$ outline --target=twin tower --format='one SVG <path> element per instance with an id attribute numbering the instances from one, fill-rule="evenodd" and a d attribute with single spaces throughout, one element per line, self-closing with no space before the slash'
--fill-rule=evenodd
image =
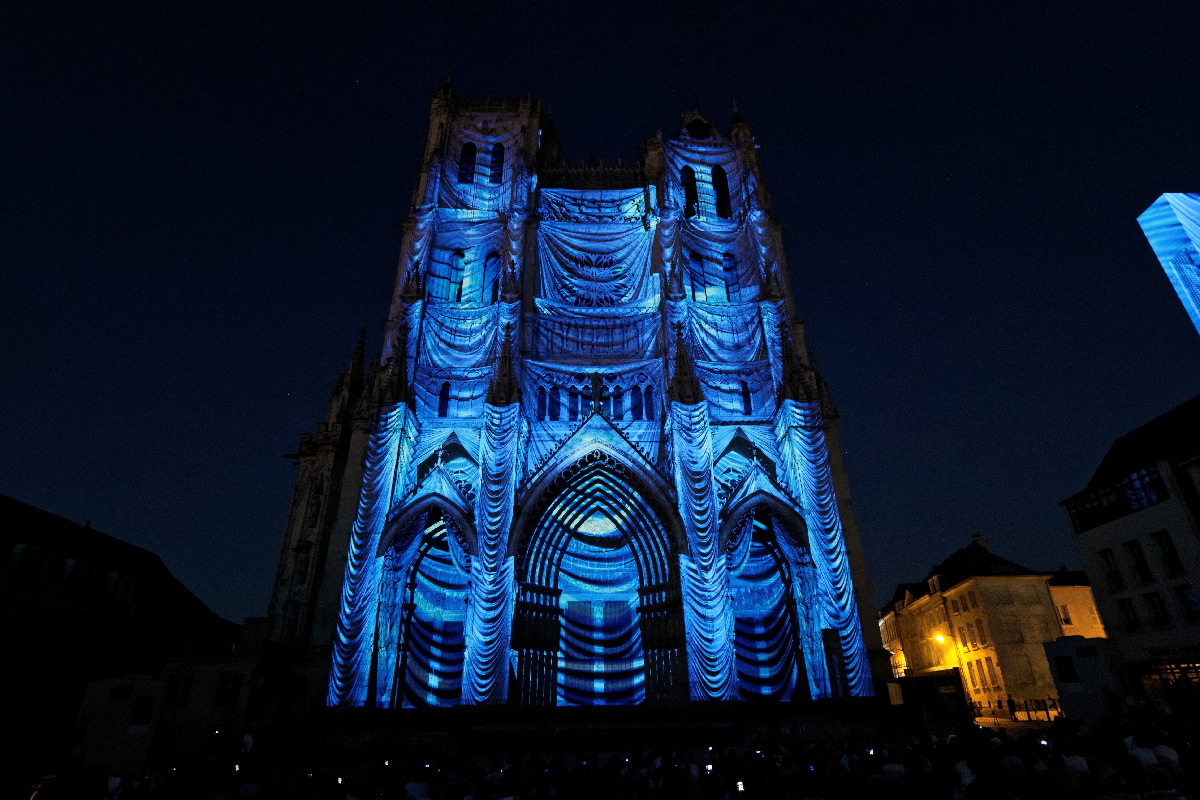
<path id="1" fill-rule="evenodd" d="M 872 603 L 826 388 L 810 362 L 794 313 L 787 268 L 749 126 L 736 115 L 727 137 L 697 115 L 686 119 L 678 138 L 646 140 L 635 166 L 566 166 L 548 120 L 534 99 L 468 104 L 447 88 L 435 97 L 380 358 L 365 371 L 362 346 L 339 380 L 326 420 L 300 441 L 298 477 L 270 610 L 275 639 L 312 651 L 327 681 L 326 704 L 390 708 L 509 703 L 523 706 L 596 705 L 862 696 L 872 691 L 863 632 L 877 636 Z"/>

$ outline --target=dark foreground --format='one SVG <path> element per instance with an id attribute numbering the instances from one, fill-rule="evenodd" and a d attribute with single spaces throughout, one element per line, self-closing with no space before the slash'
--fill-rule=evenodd
<path id="1" fill-rule="evenodd" d="M 972 798 L 1161 798 L 1197 796 L 1195 727 L 1200 711 L 1196 693 L 1182 693 L 1171 705 L 1129 701 L 1084 733 L 1068 719 L 1041 729 L 992 730 L 947 718 L 915 717 L 873 702 L 804 707 L 693 706 L 686 709 L 580 709 L 516 714 L 510 709 L 454 709 L 437 712 L 326 712 L 261 731 L 254 741 L 216 742 L 201 759 L 134 776 L 84 775 L 44 780 L 39 788 L 10 786 L 3 798 L 267 798 L 484 800 L 554 798 L 662 800 L 780 798 L 918 798 L 925 800 Z"/>

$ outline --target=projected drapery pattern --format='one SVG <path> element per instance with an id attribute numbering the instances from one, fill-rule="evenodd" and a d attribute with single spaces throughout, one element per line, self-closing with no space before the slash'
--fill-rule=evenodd
<path id="1" fill-rule="evenodd" d="M 870 677 L 842 530 L 826 450 L 821 410 L 818 403 L 783 400 L 776 424 L 791 484 L 803 497 L 804 515 L 809 527 L 810 545 L 814 558 L 824 612 L 823 627 L 837 631 L 842 651 L 838 658 L 846 672 L 845 679 L 852 694 L 870 694 Z"/>
<path id="2" fill-rule="evenodd" d="M 408 459 L 415 419 L 407 407 L 398 404 L 381 412 L 367 452 L 361 496 L 353 526 L 344 580 L 328 695 L 329 705 L 362 705 L 367 701 L 371 654 L 374 647 L 377 601 L 383 564 L 376 552 L 392 499 L 396 477 L 405 471 L 397 469 L 398 463 Z"/>
<path id="3" fill-rule="evenodd" d="M 375 415 L 348 552 L 328 696 L 329 704 L 408 707 L 511 702 L 527 705 L 604 705 L 695 700 L 769 700 L 871 693 L 865 650 L 819 403 L 796 378 L 806 354 L 792 352 L 793 322 L 779 228 L 766 205 L 748 128 L 726 139 L 704 120 L 691 120 L 678 139 L 651 139 L 639 169 L 559 168 L 543 158 L 541 120 L 526 102 L 461 112 L 439 94 L 417 205 L 405 233 L 381 363 L 356 414 Z"/>

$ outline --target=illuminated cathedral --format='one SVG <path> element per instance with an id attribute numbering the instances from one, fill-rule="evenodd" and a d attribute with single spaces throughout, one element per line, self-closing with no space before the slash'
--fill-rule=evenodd
<path id="1" fill-rule="evenodd" d="M 327 417 L 295 454 L 299 472 L 270 610 L 275 638 L 321 652 L 327 705 L 399 708 L 505 703 L 522 706 L 615 705 L 713 700 L 786 700 L 872 694 L 864 632 L 877 635 L 872 602 L 836 435 L 836 412 L 795 320 L 789 275 L 749 125 L 736 114 L 727 137 L 698 115 L 686 116 L 678 136 L 647 139 L 633 165 L 567 167 L 547 116 L 532 97 L 472 104 L 445 87 L 433 100 L 427 142 L 407 222 L 381 357 L 365 370 L 362 345 L 337 384 Z"/>

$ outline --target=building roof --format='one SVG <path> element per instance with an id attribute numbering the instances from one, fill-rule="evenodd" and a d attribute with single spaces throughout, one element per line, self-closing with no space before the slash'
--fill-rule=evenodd
<path id="1" fill-rule="evenodd" d="M 881 616 L 903 606 L 907 595 L 919 598 L 930 595 L 929 580 L 935 576 L 940 576 L 940 588 L 945 591 L 971 578 L 980 577 L 1051 576 L 1051 572 L 1031 569 L 992 553 L 981 536 L 975 536 L 970 544 L 958 550 L 943 561 L 932 567 L 922 583 L 899 583 L 892 598 L 881 610 Z M 1064 569 L 1055 574 L 1063 577 L 1061 585 L 1087 585 L 1087 580 L 1081 571 L 1071 572 Z M 1083 576 L 1079 582 L 1077 576 Z"/>
<path id="2" fill-rule="evenodd" d="M 932 568 L 927 576 L 926 580 L 936 575 L 942 576 L 942 589 L 947 589 L 972 577 L 1042 575 L 1049 573 L 1031 569 L 1003 558 L 991 552 L 980 537 L 975 537 L 972 542 Z"/>
<path id="3" fill-rule="evenodd" d="M 1197 396 L 1117 439 L 1108 450 L 1086 487 L 1087 491 L 1104 488 L 1120 481 L 1140 469 L 1152 466 L 1160 460 L 1168 460 L 1200 452 L 1200 396 Z"/>
<path id="4" fill-rule="evenodd" d="M 1090 582 L 1086 573 L 1081 570 L 1068 570 L 1064 567 L 1052 575 L 1048 582 L 1051 586 L 1090 586 Z"/>
<path id="5" fill-rule="evenodd" d="M 87 562 L 97 567 L 127 575 L 137 580 L 139 597 L 159 608 L 169 608 L 178 615 L 180 624 L 190 623 L 192 634 L 211 633 L 227 634 L 237 628 L 232 623 L 222 620 L 176 578 L 156 554 L 93 529 L 7 496 L 0 496 L 0 553 L 18 544 L 27 544 L 52 552 L 60 559 L 73 559 Z"/>

